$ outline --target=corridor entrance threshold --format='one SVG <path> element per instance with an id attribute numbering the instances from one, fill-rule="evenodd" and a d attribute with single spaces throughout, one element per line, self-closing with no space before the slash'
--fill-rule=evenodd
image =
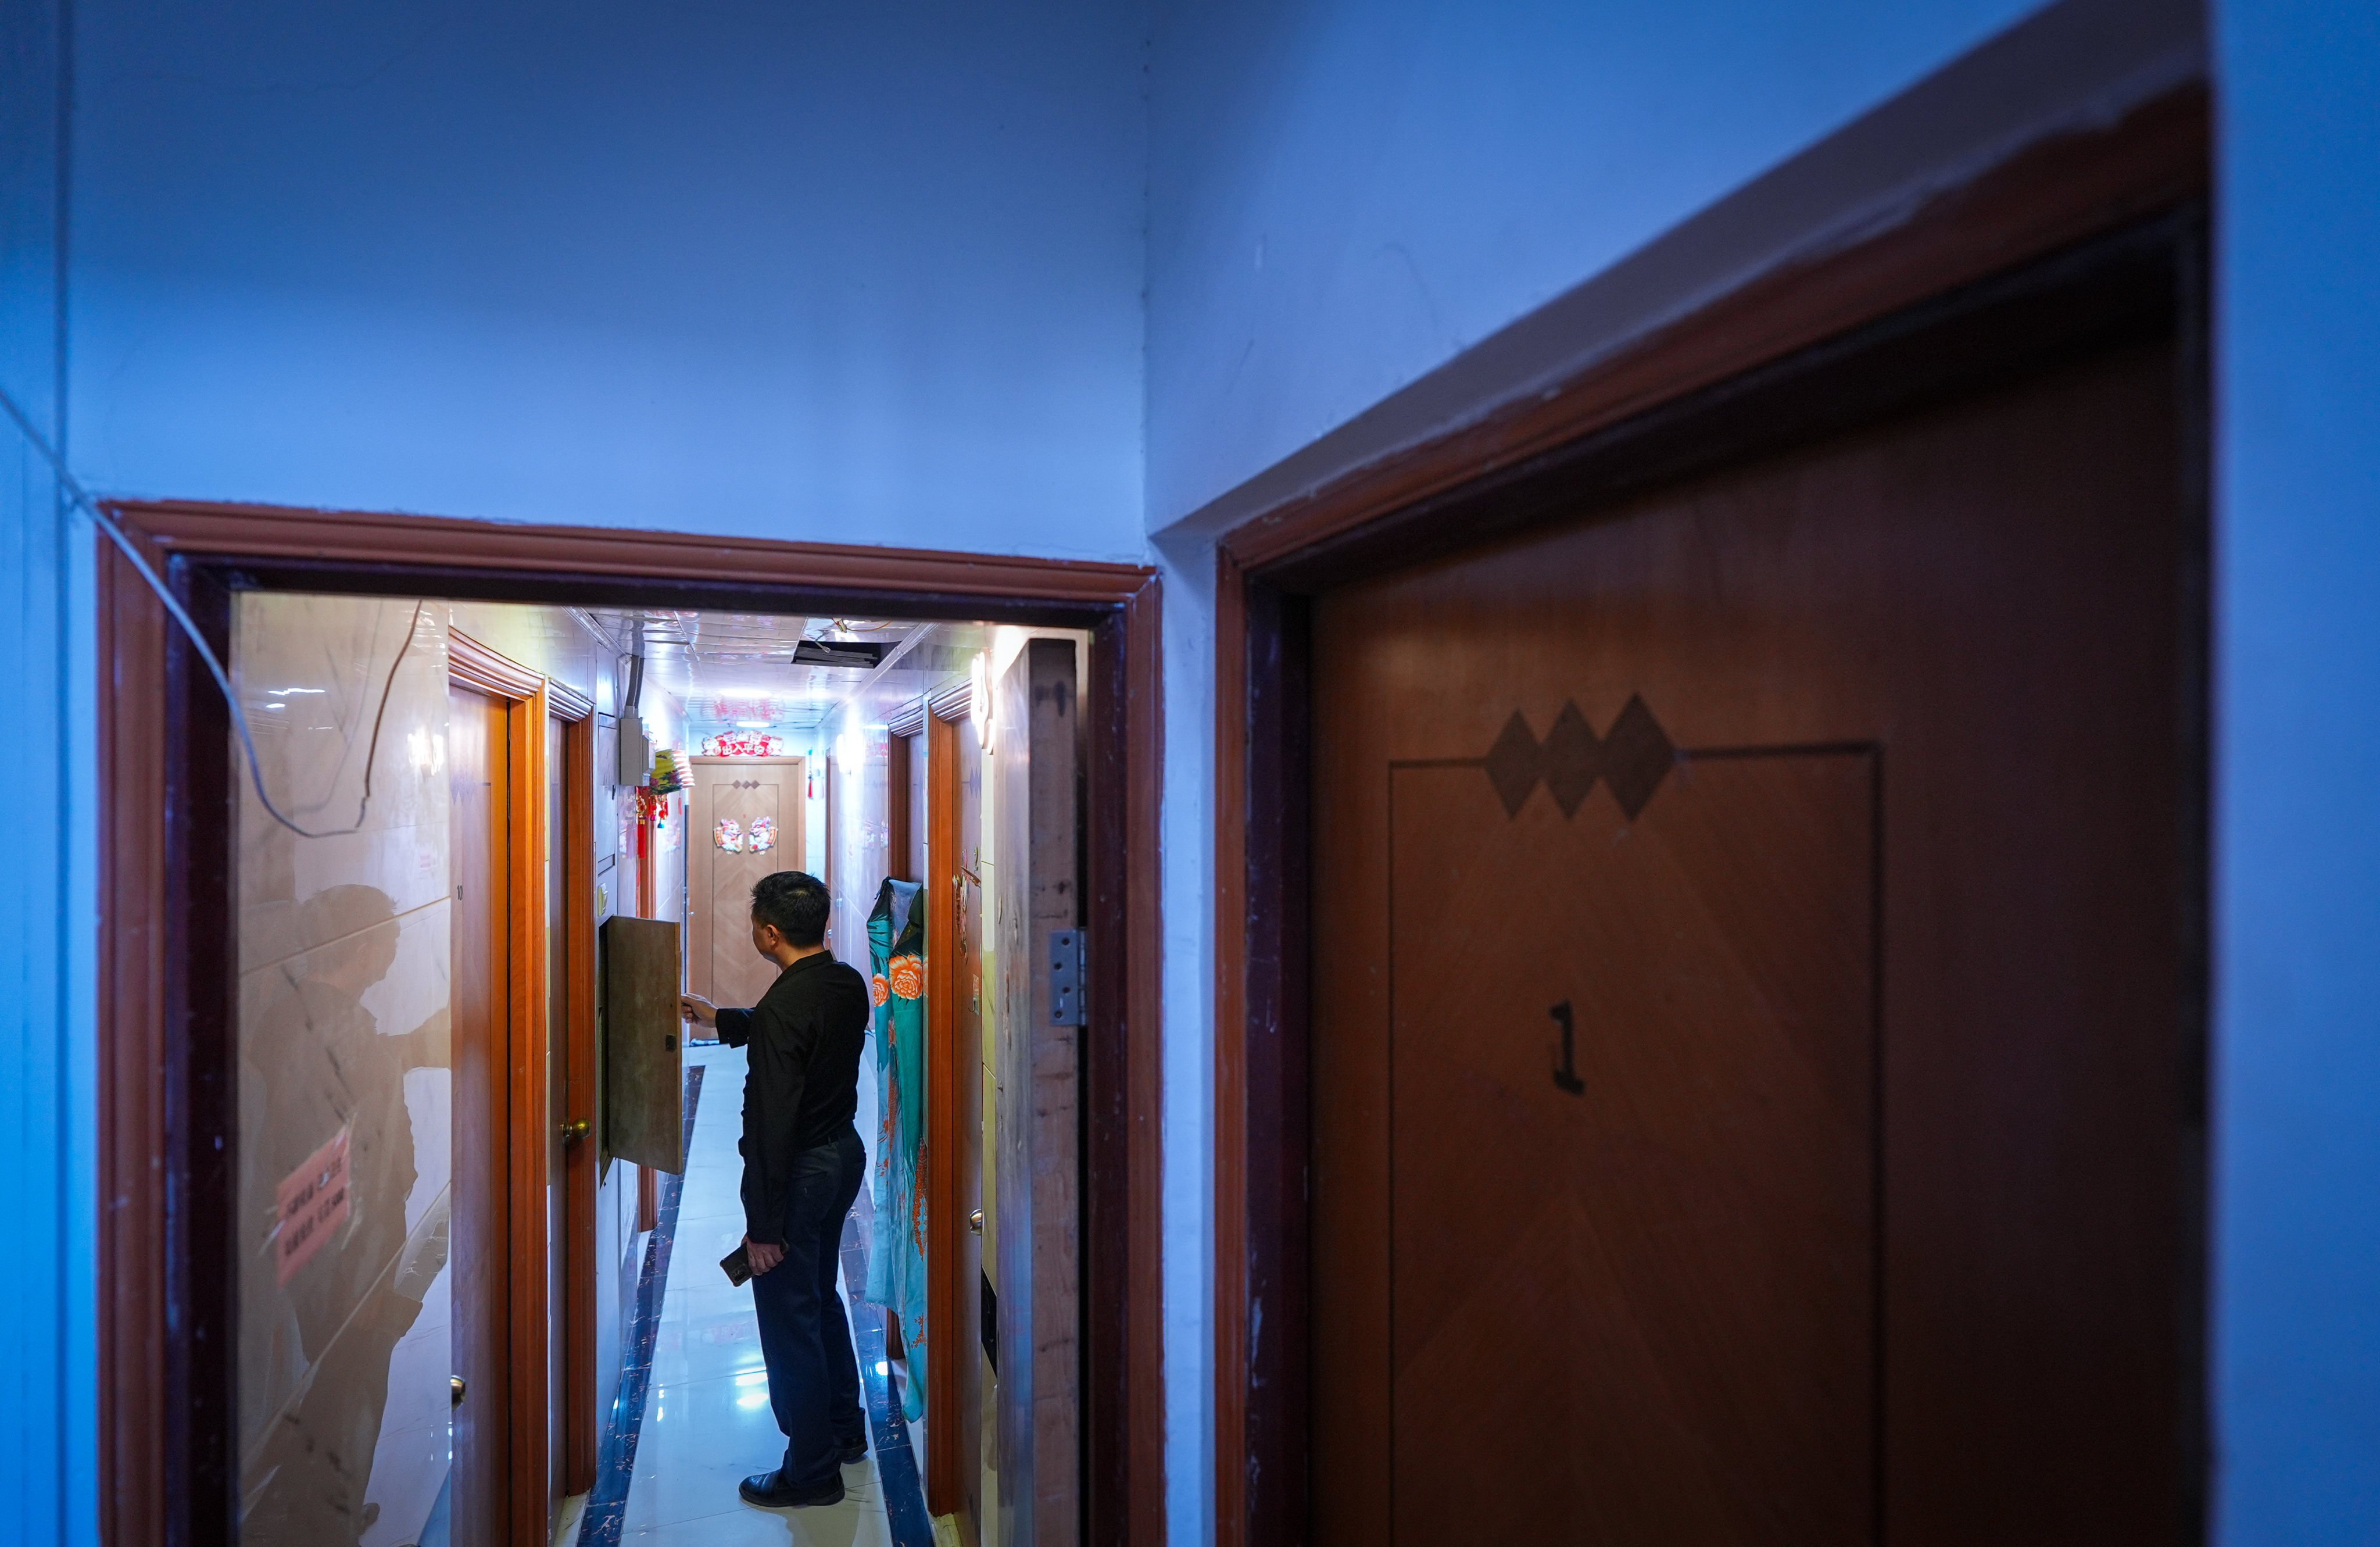
<path id="1" fill-rule="evenodd" d="M 732 1287 L 716 1264 L 743 1236 L 737 1118 L 746 1062 L 743 1050 L 711 1045 L 688 1049 L 686 1103 L 690 1138 L 685 1175 L 662 1177 L 659 1216 L 642 1258 L 633 1334 L 619 1400 L 608 1417 L 595 1484 L 572 1541 L 581 1547 L 638 1543 L 713 1547 L 930 1547 L 935 1540 L 907 1428 L 892 1384 L 881 1312 L 847 1288 L 866 1281 L 866 1227 L 873 1209 L 864 1186 L 843 1233 L 842 1276 L 869 1420 L 870 1455 L 843 1472 L 845 1500 L 822 1509 L 765 1510 L 744 1504 L 735 1491 L 742 1478 L 774 1468 L 784 1448 L 771 1408 L 749 1285 Z"/>

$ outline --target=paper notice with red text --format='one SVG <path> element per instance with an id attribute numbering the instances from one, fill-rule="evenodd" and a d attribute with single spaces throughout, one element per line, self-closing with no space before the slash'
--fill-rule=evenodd
<path id="1" fill-rule="evenodd" d="M 274 1240 L 278 1284 L 285 1286 L 349 1216 L 348 1129 L 343 1128 L 278 1185 L 277 1195 L 277 1224 Z"/>

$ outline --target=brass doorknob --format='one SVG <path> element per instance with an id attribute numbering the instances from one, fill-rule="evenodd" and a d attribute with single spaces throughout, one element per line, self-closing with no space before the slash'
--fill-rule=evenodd
<path id="1" fill-rule="evenodd" d="M 457 1407 L 465 1400 L 466 1383 L 464 1378 L 458 1375 L 450 1376 L 450 1407 Z"/>
<path id="2" fill-rule="evenodd" d="M 583 1119 L 574 1122 L 565 1122 L 560 1125 L 560 1136 L 566 1142 L 574 1142 L 586 1139 L 591 1131 L 591 1121 Z"/>
<path id="3" fill-rule="evenodd" d="M 970 1232 L 978 1236 L 982 1235 L 984 1227 L 984 1213 L 979 1208 L 970 1213 L 968 1220 L 968 1227 Z"/>

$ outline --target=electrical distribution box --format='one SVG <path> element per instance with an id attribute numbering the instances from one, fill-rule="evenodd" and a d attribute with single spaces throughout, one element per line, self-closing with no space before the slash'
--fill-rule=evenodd
<path id="1" fill-rule="evenodd" d="M 686 1137 L 683 1114 L 684 1051 L 679 999 L 683 981 L 677 923 L 614 915 L 601 925 L 601 936 L 605 977 L 606 1137 L 609 1152 L 643 1166 L 674 1174 L 683 1173 Z"/>
<path id="2" fill-rule="evenodd" d="M 652 749 L 640 720 L 631 713 L 621 717 L 618 726 L 616 784 L 625 786 L 641 786 L 649 781 L 652 765 Z"/>

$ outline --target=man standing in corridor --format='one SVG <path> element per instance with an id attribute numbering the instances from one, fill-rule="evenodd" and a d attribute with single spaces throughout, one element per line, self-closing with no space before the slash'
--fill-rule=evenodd
<path id="1" fill-rule="evenodd" d="M 858 972 L 834 959 L 823 944 L 831 901 L 825 885 L 808 874 L 786 871 L 763 877 L 754 887 L 750 916 L 753 944 L 782 971 L 759 1005 L 749 1009 L 721 1008 L 694 994 L 681 999 L 686 1018 L 717 1029 L 723 1043 L 747 1048 L 743 1130 L 745 1236 L 771 1407 L 788 1443 L 780 1468 L 744 1480 L 738 1491 L 749 1504 L 774 1508 L 832 1504 L 844 1497 L 839 1467 L 864 1459 L 867 1444 L 856 1357 L 836 1280 L 842 1229 L 864 1175 L 864 1151 L 854 1123 L 857 1070 L 871 1010 L 868 987 Z"/>

